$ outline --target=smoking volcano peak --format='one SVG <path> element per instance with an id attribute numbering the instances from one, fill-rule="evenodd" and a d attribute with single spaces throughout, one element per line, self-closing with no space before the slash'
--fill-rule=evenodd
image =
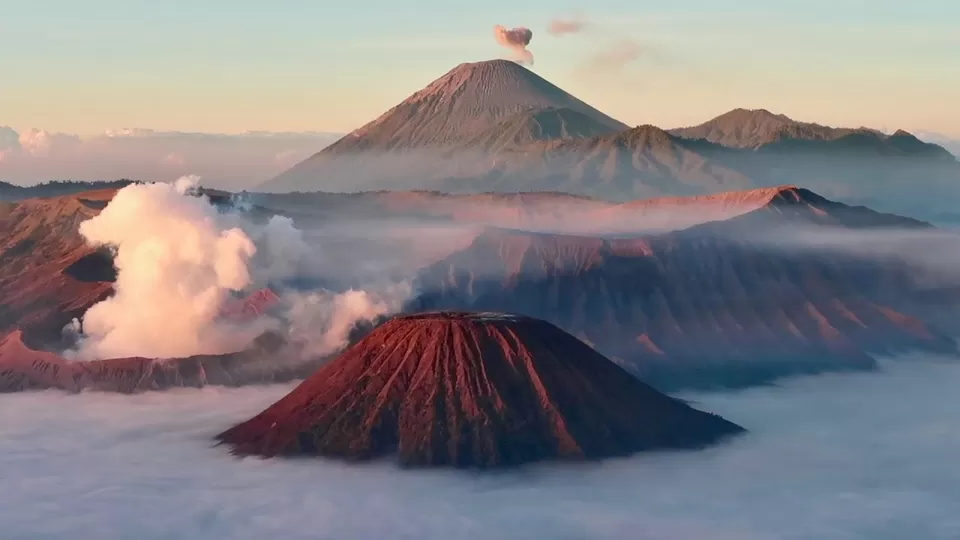
<path id="1" fill-rule="evenodd" d="M 458 65 L 377 118 L 352 132 L 304 163 L 321 158 L 358 152 L 407 150 L 415 148 L 447 148 L 472 141 L 494 127 L 501 121 L 523 112 L 556 109 L 570 110 L 611 131 L 626 129 L 626 125 L 608 116 L 568 93 L 526 68 L 510 60 L 491 60 Z"/>
<path id="2" fill-rule="evenodd" d="M 362 461 L 396 453 L 403 466 L 496 467 L 550 459 L 579 460 L 621 456 L 645 450 L 700 447 L 744 430 L 720 417 L 696 410 L 649 387 L 577 339 L 544 320 L 499 313 L 451 313 L 438 312 L 396 317 L 381 325 L 264 412 L 218 436 L 239 455 L 317 455 Z"/>

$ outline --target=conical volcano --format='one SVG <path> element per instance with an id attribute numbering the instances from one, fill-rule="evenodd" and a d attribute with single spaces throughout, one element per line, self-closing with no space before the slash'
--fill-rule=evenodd
<path id="1" fill-rule="evenodd" d="M 698 411 L 649 387 L 571 335 L 542 320 L 505 314 L 436 312 L 397 317 L 381 325 L 262 413 L 218 436 L 239 455 L 317 455 L 361 461 L 394 454 L 403 466 L 496 467 L 550 459 L 581 460 L 627 455 L 644 450 L 701 447 L 744 429 L 715 415 Z"/>
<path id="2" fill-rule="evenodd" d="M 376 118 L 262 186 L 265 191 L 351 191 L 371 189 L 423 189 L 425 180 L 485 172 L 489 167 L 485 152 L 504 143 L 548 139 L 559 136 L 608 134 L 626 129 L 626 125 L 589 105 L 522 66 L 508 60 L 493 60 L 459 65 Z"/>
<path id="3" fill-rule="evenodd" d="M 506 119 L 521 113 L 561 109 L 583 117 L 582 121 L 604 126 L 611 132 L 626 129 L 626 125 L 608 116 L 556 86 L 524 67 L 506 60 L 494 60 L 459 65 L 374 120 L 354 131 L 328 147 L 317 155 L 376 150 L 383 151 L 424 147 L 445 147 L 469 141 Z"/>

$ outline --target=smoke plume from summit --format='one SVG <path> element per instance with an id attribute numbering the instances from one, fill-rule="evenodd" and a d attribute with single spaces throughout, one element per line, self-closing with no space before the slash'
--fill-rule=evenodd
<path id="1" fill-rule="evenodd" d="M 500 45 L 509 49 L 513 52 L 512 59 L 522 64 L 532 65 L 534 62 L 533 54 L 526 48 L 532 40 L 533 34 L 531 30 L 524 27 L 520 27 L 509 29 L 497 24 L 494 28 L 494 34 L 495 38 Z"/>

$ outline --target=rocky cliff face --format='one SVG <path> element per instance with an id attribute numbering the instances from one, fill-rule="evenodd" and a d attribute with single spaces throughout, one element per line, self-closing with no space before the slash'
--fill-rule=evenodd
<path id="1" fill-rule="evenodd" d="M 648 387 L 581 342 L 548 323 L 534 319 L 494 313 L 434 313 L 398 317 L 378 327 L 267 410 L 218 436 L 239 454 L 280 455 L 315 455 L 360 460 L 395 454 L 403 466 L 503 467 L 547 459 L 589 459 L 625 455 L 645 450 L 700 447 L 744 430 L 720 418 L 691 408 Z"/>
<path id="2" fill-rule="evenodd" d="M 96 261 L 95 251 L 85 244 L 77 229 L 81 222 L 96 215 L 113 192 L 88 192 L 81 196 L 72 195 L 45 199 L 28 199 L 18 203 L 0 216 L 0 334 L 19 326 L 29 337 L 46 342 L 58 340 L 61 327 L 113 292 L 112 284 L 101 279 L 112 277 Z"/>

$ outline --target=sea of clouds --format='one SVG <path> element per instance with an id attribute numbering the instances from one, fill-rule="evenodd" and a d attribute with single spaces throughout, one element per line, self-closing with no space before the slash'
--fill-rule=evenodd
<path id="1" fill-rule="evenodd" d="M 747 427 L 752 433 L 706 451 L 648 455 L 590 465 L 541 466 L 494 474 L 444 471 L 403 471 L 386 462 L 354 466 L 317 459 L 289 460 L 238 459 L 213 444 L 212 436 L 233 424 L 248 418 L 289 391 L 290 385 L 228 389 L 181 390 L 132 396 L 43 392 L 0 396 L 0 509 L 4 538 L 91 539 L 360 539 L 383 538 L 438 539 L 619 539 L 626 538 L 744 540 L 954 539 L 960 537 L 960 469 L 955 466 L 960 444 L 955 412 L 960 408 L 960 365 L 946 359 L 915 358 L 886 363 L 883 373 L 830 375 L 788 380 L 781 385 L 733 393 L 691 394 L 681 396 Z"/>

